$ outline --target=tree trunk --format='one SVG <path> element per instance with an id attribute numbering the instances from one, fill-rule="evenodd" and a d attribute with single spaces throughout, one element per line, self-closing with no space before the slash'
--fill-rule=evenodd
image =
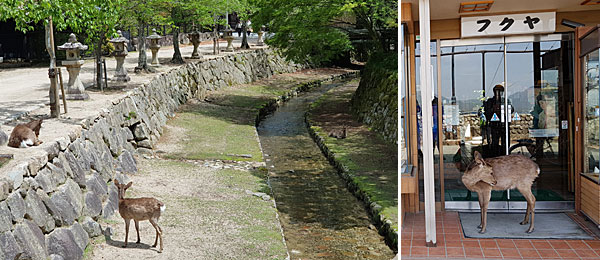
<path id="1" fill-rule="evenodd" d="M 60 113 L 60 108 L 58 91 L 57 86 L 57 76 L 58 72 L 56 68 L 56 57 L 54 47 L 54 41 L 53 30 L 52 17 L 49 17 L 48 21 L 45 26 L 46 49 L 49 54 L 50 58 L 50 62 L 48 75 L 50 79 L 49 97 L 50 101 L 50 116 L 53 118 L 58 118 Z"/>
<path id="2" fill-rule="evenodd" d="M 243 21 L 242 26 L 242 35 L 243 33 L 242 42 L 240 48 L 243 49 L 250 49 L 250 47 L 248 43 L 247 30 L 250 28 L 247 28 L 247 21 Z"/>
<path id="3" fill-rule="evenodd" d="M 214 22 L 213 39 L 213 53 L 214 55 L 218 55 L 219 53 L 218 38 L 218 30 L 217 19 L 215 15 L 214 18 Z"/>
<path id="4" fill-rule="evenodd" d="M 138 59 L 138 66 L 134 68 L 135 73 L 139 73 L 143 71 L 146 72 L 155 72 L 154 68 L 149 67 L 147 62 L 146 47 L 146 42 L 145 27 L 146 27 L 144 23 L 140 23 L 138 27 L 138 50 L 139 54 Z"/>
<path id="5" fill-rule="evenodd" d="M 102 57 L 102 47 L 104 39 L 104 32 L 100 32 L 97 37 L 98 37 L 98 39 L 95 51 L 94 50 L 96 65 L 96 87 L 98 88 L 102 88 L 102 82 L 103 78 L 102 69 L 102 65 L 101 61 Z"/>
<path id="6" fill-rule="evenodd" d="M 178 42 L 179 36 L 179 34 L 180 28 L 176 26 L 172 28 L 173 34 L 173 40 L 174 52 L 173 56 L 171 60 L 171 63 L 177 64 L 181 64 L 185 63 L 184 59 L 183 59 L 180 51 L 179 40 Z"/>

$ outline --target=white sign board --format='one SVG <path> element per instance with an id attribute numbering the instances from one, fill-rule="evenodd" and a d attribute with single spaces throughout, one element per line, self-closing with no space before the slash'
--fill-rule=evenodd
<path id="1" fill-rule="evenodd" d="M 555 32 L 556 22 L 556 12 L 544 12 L 542 13 L 508 14 L 504 15 L 485 16 L 465 17 L 461 17 L 461 37 L 472 37 L 495 36 L 504 35 L 527 34 L 550 33 Z"/>

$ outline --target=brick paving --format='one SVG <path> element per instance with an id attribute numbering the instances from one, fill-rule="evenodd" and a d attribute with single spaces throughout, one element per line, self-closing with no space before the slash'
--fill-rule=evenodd
<path id="1" fill-rule="evenodd" d="M 580 225 L 593 236 L 595 240 L 557 240 L 535 239 L 473 239 L 464 237 L 459 217 L 457 212 L 438 212 L 436 216 L 437 238 L 437 247 L 425 247 L 425 220 L 424 213 L 406 214 L 401 232 L 401 259 L 583 259 L 587 260 L 600 259 L 600 239 L 589 231 L 586 226 Z M 583 221 L 579 218 L 572 217 L 576 222 Z"/>

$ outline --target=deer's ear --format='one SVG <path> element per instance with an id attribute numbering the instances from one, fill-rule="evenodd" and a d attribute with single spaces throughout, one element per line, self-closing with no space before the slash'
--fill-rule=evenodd
<path id="1" fill-rule="evenodd" d="M 132 182 L 129 182 L 125 187 L 125 189 L 127 189 L 132 186 Z"/>
<path id="2" fill-rule="evenodd" d="M 478 151 L 474 151 L 473 157 L 474 155 L 474 160 L 480 163 L 484 163 L 484 161 L 481 155 Z"/>

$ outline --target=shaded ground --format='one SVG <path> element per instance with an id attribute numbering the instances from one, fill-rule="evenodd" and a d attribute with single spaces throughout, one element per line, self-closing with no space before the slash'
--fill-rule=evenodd
<path id="1" fill-rule="evenodd" d="M 342 86 L 330 90 L 311 106 L 310 117 L 314 128 L 325 140 L 325 144 L 342 164 L 347 166 L 354 182 L 358 184 L 359 188 L 368 194 L 372 200 L 382 206 L 382 213 L 385 217 L 393 222 L 392 226 L 398 233 L 398 183 L 397 146 L 384 142 L 382 136 L 369 130 L 367 126 L 357 121 L 355 117 L 351 114 L 349 102 L 358 85 L 358 79 Z M 329 132 L 338 130 L 343 126 L 347 127 L 347 139 L 337 139 L 329 136 Z"/>

